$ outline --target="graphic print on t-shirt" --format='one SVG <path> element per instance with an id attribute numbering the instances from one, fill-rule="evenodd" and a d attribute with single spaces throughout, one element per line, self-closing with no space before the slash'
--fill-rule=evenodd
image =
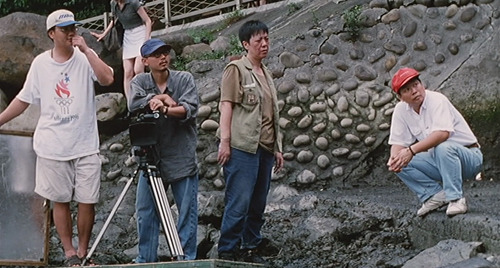
<path id="1" fill-rule="evenodd" d="M 64 77 L 63 78 L 59 80 L 58 84 L 56 86 L 55 93 L 58 95 L 54 98 L 56 103 L 60 106 L 61 110 L 61 114 L 69 114 L 69 106 L 71 105 L 73 98 L 70 91 L 68 87 L 70 80 L 70 79 L 67 73 L 62 73 L 60 74 Z"/>

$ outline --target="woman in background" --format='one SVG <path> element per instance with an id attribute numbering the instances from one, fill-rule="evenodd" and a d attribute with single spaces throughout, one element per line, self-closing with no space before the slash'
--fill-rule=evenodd
<path id="1" fill-rule="evenodd" d="M 140 53 L 140 48 L 145 41 L 150 39 L 151 35 L 151 20 L 147 14 L 145 9 L 138 0 L 112 0 L 110 4 L 112 13 L 115 19 L 113 19 L 103 33 L 90 33 L 100 41 L 107 35 L 114 25 L 116 18 L 122 25 L 125 30 L 123 39 L 122 50 L 122 54 L 124 73 L 124 79 L 123 84 L 125 97 L 128 99 L 130 90 L 130 81 L 136 74 L 144 72 L 144 67 Z"/>

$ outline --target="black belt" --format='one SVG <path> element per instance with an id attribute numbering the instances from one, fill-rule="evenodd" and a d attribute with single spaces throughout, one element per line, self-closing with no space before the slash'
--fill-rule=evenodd
<path id="1" fill-rule="evenodd" d="M 478 148 L 481 146 L 477 143 L 473 143 L 473 144 L 465 146 L 465 147 L 470 148 Z"/>

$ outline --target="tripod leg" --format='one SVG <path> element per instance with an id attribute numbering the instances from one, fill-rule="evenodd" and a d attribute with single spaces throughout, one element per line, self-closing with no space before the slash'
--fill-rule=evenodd
<path id="1" fill-rule="evenodd" d="M 94 243 L 91 248 L 88 252 L 82 263 L 82 266 L 85 266 L 85 263 L 90 260 L 91 257 L 101 239 L 104 234 L 118 208 L 123 200 L 124 197 L 129 188 L 136 176 L 138 172 L 138 170 L 136 170 L 133 175 L 127 182 L 112 210 L 105 223 L 101 229 Z"/>
<path id="2" fill-rule="evenodd" d="M 155 201 L 162 224 L 164 231 L 169 247 L 171 254 L 179 260 L 184 259 L 184 253 L 180 241 L 177 230 L 168 201 L 165 189 L 163 185 L 161 177 L 157 176 L 157 174 L 152 172 L 148 169 L 149 173 L 149 177 Z"/>

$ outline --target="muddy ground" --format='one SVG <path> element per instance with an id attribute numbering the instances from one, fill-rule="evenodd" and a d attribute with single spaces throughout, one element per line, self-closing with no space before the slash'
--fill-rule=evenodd
<path id="1" fill-rule="evenodd" d="M 430 247 L 442 239 L 456 238 L 466 241 L 488 241 L 487 237 L 466 232 L 470 224 L 476 224 L 477 229 L 483 228 L 485 235 L 497 233 L 499 214 L 499 197 L 500 185 L 496 180 L 498 172 L 491 162 L 481 181 L 468 181 L 464 183 L 465 195 L 469 202 L 469 213 L 451 218 L 446 217 L 443 211 L 436 212 L 423 219 L 417 218 L 415 213 L 419 206 L 417 199 L 394 175 L 387 172 L 385 165 L 388 153 L 387 142 L 383 142 L 363 163 L 366 172 L 350 177 L 348 181 L 342 182 L 322 181 L 309 186 L 301 186 L 299 194 L 283 201 L 282 203 L 299 204 L 266 213 L 266 223 L 262 229 L 266 243 L 262 249 L 262 253 L 274 267 L 300 268 L 313 267 L 403 267 L 404 263 L 418 254 L 427 247 Z M 134 213 L 135 185 L 132 185 L 114 219 L 93 256 L 98 264 L 128 264 L 135 257 L 137 240 Z M 119 178 L 102 180 L 101 201 L 97 208 L 96 223 L 93 234 L 92 243 L 110 212 L 128 177 L 137 166 L 124 167 L 130 151 L 127 133 L 123 132 L 114 136 L 103 139 L 102 144 L 124 144 L 122 152 L 116 153 L 105 150 L 101 152 L 110 162 L 103 166 L 103 174 L 116 171 L 118 165 L 121 169 Z M 218 230 L 221 220 L 220 207 L 214 206 L 216 212 L 200 216 L 199 259 L 214 258 L 213 252 L 218 236 Z M 450 233 L 435 234 L 425 247 L 422 242 L 416 243 L 415 231 L 422 225 L 450 227 Z M 60 243 L 53 226 L 50 241 L 49 266 L 60 266 L 65 258 Z M 200 193 L 218 200 L 220 205 L 223 191 L 214 191 L 206 180 L 201 180 L 200 185 Z M 491 247 L 486 247 L 480 255 L 493 261 L 490 267 L 500 267 L 500 262 L 497 257 L 500 253 L 500 248 Z M 498 131 L 494 129 L 488 133 L 479 133 L 481 142 L 489 135 L 496 141 Z M 163 239 L 160 251 L 164 260 L 168 252 Z M 457 226 L 464 226 L 464 229 L 451 228 L 453 223 Z M 273 182 L 273 190 L 280 183 Z M 288 27 L 289 31 L 295 31 L 294 27 Z"/>
<path id="2" fill-rule="evenodd" d="M 261 252 L 273 267 L 301 268 L 310 267 L 400 267 L 425 249 L 412 241 L 417 225 L 447 224 L 455 223 L 466 227 L 469 220 L 485 216 L 491 219 L 499 219 L 500 213 L 494 209 L 500 200 L 497 194 L 500 190 L 500 184 L 486 173 L 483 181 L 468 181 L 464 183 L 465 195 L 468 199 L 470 208 L 467 214 L 449 218 L 445 216 L 444 210 L 432 213 L 425 218 L 418 218 L 415 213 L 419 206 L 417 198 L 393 175 L 387 172 L 384 165 L 387 149 L 384 145 L 368 161 L 372 166 L 367 166 L 368 174 L 348 182 L 324 187 L 316 185 L 308 189 L 302 189 L 300 194 L 281 202 L 286 203 L 305 204 L 286 209 L 274 210 L 265 214 L 266 222 L 263 228 L 264 244 Z M 126 264 L 131 262 L 137 251 L 133 203 L 135 196 L 135 184 L 127 194 L 125 199 L 93 256 L 98 264 Z M 200 225 L 204 226 L 203 236 L 199 246 L 198 259 L 215 258 L 213 252 L 221 217 L 200 217 Z M 104 181 L 102 185 L 102 195 L 105 200 L 98 208 L 97 222 L 94 231 L 94 239 L 124 185 L 123 181 Z M 61 247 L 52 227 L 50 257 L 50 266 L 58 266 L 63 261 Z M 491 267 L 500 267 L 499 249 L 484 248 L 478 255 L 491 260 Z M 481 241 L 470 235 L 455 232 L 441 239 L 455 238 L 467 241 Z M 168 260 L 168 250 L 163 239 L 160 248 L 162 261 Z M 126 145 L 126 135 L 123 133 L 112 138 L 109 143 L 122 142 Z M 496 222 L 481 221 L 486 229 Z M 112 161 L 125 161 L 126 155 L 121 155 Z M 272 192 L 269 198 L 271 207 L 274 196 Z"/>

